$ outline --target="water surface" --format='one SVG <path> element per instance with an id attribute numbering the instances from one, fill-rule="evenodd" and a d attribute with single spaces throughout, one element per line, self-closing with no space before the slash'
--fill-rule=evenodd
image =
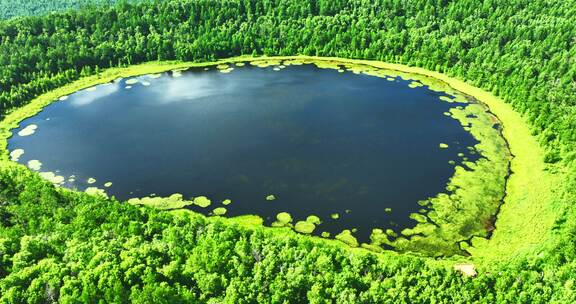
<path id="1" fill-rule="evenodd" d="M 326 231 L 336 234 L 345 229 L 357 228 L 356 236 L 362 241 L 367 241 L 372 228 L 400 228 L 414 226 L 409 214 L 423 208 L 416 203 L 442 192 L 455 169 L 448 161 L 462 159 L 458 152 L 473 160 L 475 155 L 468 155 L 467 147 L 477 142 L 457 121 L 443 113 L 460 104 L 443 102 L 438 98 L 446 94 L 430 91 L 427 87 L 409 88 L 407 80 L 393 80 L 303 65 L 276 71 L 271 68 L 241 67 L 226 75 L 215 69 L 192 69 L 175 78 L 170 71 L 157 78 L 142 75 L 138 84 L 128 84 L 123 80 L 74 93 L 66 100 L 53 103 L 37 115 L 24 121 L 14 133 L 31 124 L 39 126 L 32 136 L 13 136 L 9 143 L 10 150 L 21 148 L 26 152 L 18 161 L 41 160 L 41 171 L 53 171 L 66 177 L 72 176 L 76 179 L 63 185 L 81 190 L 89 186 L 102 187 L 106 181 L 114 184 L 105 191 L 119 199 L 180 193 L 187 197 L 205 195 L 215 202 L 208 208 L 192 208 L 207 214 L 225 199 L 231 199 L 227 215 L 258 214 L 270 224 L 279 212 L 289 212 L 297 222 L 313 214 L 323 220 L 314 233 Z M 266 196 L 272 194 L 278 199 L 267 202 Z M 448 143 L 449 149 L 438 148 L 440 143 Z M 89 177 L 97 180 L 92 186 L 87 183 Z M 336 220 L 329 216 L 335 212 L 341 216 Z"/>

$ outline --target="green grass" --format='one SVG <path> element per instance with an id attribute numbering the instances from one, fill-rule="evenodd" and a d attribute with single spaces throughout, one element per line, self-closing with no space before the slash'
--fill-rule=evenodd
<path id="1" fill-rule="evenodd" d="M 498 215 L 495 232 L 490 240 L 477 239 L 473 240 L 474 247 L 469 250 L 476 259 L 493 262 L 503 257 L 513 257 L 525 251 L 537 248 L 550 234 L 555 221 L 564 209 L 557 205 L 560 188 L 565 177 L 562 172 L 551 173 L 550 166 L 543 162 L 545 153 L 532 135 L 523 118 L 510 107 L 485 92 L 483 98 L 491 103 L 491 109 L 500 119 L 504 125 L 504 134 L 509 143 L 510 149 L 514 157 L 511 164 L 511 169 L 513 173 L 508 180 L 507 189 L 507 195 Z"/>

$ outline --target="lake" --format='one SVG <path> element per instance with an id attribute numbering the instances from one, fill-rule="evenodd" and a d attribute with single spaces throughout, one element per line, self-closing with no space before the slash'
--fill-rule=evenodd
<path id="1" fill-rule="evenodd" d="M 188 207 L 208 215 L 227 198 L 233 202 L 225 206 L 228 216 L 255 214 L 264 218 L 266 224 L 271 224 L 279 212 L 288 212 L 297 222 L 315 214 L 322 222 L 313 233 L 329 232 L 333 235 L 350 228 L 359 241 L 368 241 L 373 228 L 402 230 L 417 223 L 408 216 L 422 209 L 418 202 L 444 191 L 456 165 L 464 158 L 473 161 L 479 157 L 467 148 L 478 142 L 453 118 L 444 114 L 461 103 L 441 101 L 440 97 L 447 94 L 430 90 L 426 86 L 410 87 L 410 82 L 397 77 L 392 79 L 319 68 L 310 64 L 294 66 L 262 68 L 248 65 L 223 73 L 214 67 L 124 79 L 78 92 L 51 104 L 37 115 L 23 121 L 9 141 L 9 150 L 24 149 L 18 161 L 42 172 L 50 172 L 65 178 L 61 186 L 82 190 L 95 185 L 120 200 L 148 196 L 167 196 L 180 192 L 184 197 L 207 196 L 214 203 L 208 208 Z"/>

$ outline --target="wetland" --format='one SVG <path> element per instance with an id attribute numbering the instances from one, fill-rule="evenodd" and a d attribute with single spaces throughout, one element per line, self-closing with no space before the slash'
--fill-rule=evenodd
<path id="1" fill-rule="evenodd" d="M 441 244 L 439 252 L 459 250 L 458 242 L 469 237 L 487 234 L 503 196 L 509 155 L 496 118 L 473 99 L 432 80 L 368 67 L 330 62 L 321 64 L 294 60 L 222 64 L 119 79 L 60 97 L 36 115 L 22 121 L 8 142 L 10 157 L 60 186 L 140 204 L 170 209 L 186 208 L 206 215 L 233 216 L 252 214 L 261 217 L 267 226 L 292 228 L 298 232 L 339 239 L 353 246 L 363 243 L 372 248 L 391 246 L 407 250 Z M 478 205 L 467 206 L 476 196 L 483 196 Z M 483 187 L 474 187 L 473 180 L 483 180 Z M 477 210 L 479 205 L 484 211 L 471 214 L 466 208 Z M 453 214 L 461 212 L 464 220 Z"/>

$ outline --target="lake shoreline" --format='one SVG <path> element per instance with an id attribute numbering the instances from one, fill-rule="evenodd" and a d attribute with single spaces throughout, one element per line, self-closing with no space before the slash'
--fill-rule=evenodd
<path id="1" fill-rule="evenodd" d="M 521 197 L 519 191 L 508 191 L 508 189 L 517 189 L 527 184 L 537 184 L 539 180 L 549 181 L 553 178 L 543 171 L 546 166 L 543 162 L 543 152 L 533 136 L 525 136 L 530 133 L 529 128 L 522 117 L 503 101 L 491 94 L 457 79 L 451 78 L 443 74 L 409 66 L 373 61 L 326 57 L 295 56 L 275 57 L 261 57 L 241 56 L 210 62 L 195 63 L 189 62 L 151 62 L 124 68 L 115 68 L 109 69 L 97 75 L 86 77 L 44 94 L 35 99 L 30 103 L 11 112 L 0 123 L 0 160 L 8 160 L 7 141 L 11 136 L 11 130 L 18 127 L 20 121 L 37 114 L 46 106 L 62 97 L 83 89 L 112 81 L 120 77 L 129 77 L 147 74 L 151 74 L 174 70 L 181 70 L 194 67 L 202 67 L 228 63 L 251 61 L 264 61 L 295 60 L 316 61 L 322 64 L 339 63 L 357 65 L 365 65 L 380 69 L 390 70 L 438 79 L 458 91 L 471 96 L 478 100 L 488 108 L 500 121 L 504 127 L 503 134 L 514 157 L 511 162 L 512 174 L 506 188 L 508 194 L 501 206 L 501 212 L 505 216 L 498 215 L 497 227 L 510 227 L 517 233 L 528 228 L 523 222 L 509 217 L 522 208 L 524 213 L 538 213 L 539 209 L 533 210 L 525 206 L 533 206 L 534 202 L 546 203 L 541 197 L 548 197 L 551 183 L 546 181 L 543 186 L 534 188 L 539 192 L 525 198 Z M 497 241 L 472 240 L 476 250 L 472 250 L 472 255 L 487 256 L 488 252 L 495 251 L 509 253 L 527 247 L 520 243 L 509 245 L 501 241 L 510 236 L 508 230 L 500 232 L 500 228 L 494 231 L 493 239 Z M 530 233 L 531 239 L 540 240 L 545 236 L 541 234 Z M 544 233 L 549 229 L 539 229 Z"/>

